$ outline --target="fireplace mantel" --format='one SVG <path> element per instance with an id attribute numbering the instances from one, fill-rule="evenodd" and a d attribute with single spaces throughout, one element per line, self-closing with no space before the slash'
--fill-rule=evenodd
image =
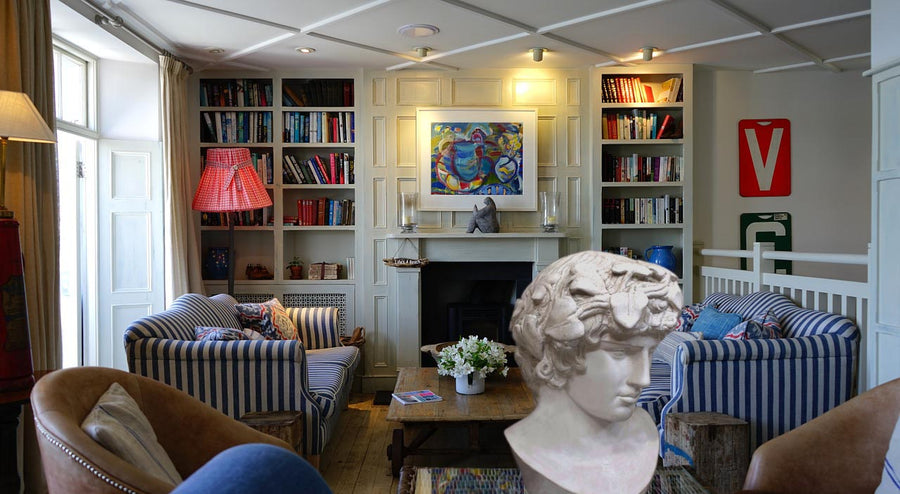
<path id="1" fill-rule="evenodd" d="M 561 244 L 565 233 L 522 232 L 485 234 L 481 233 L 442 233 L 387 234 L 388 252 L 394 252 L 394 257 L 427 258 L 433 262 L 532 262 L 534 276 L 545 267 L 560 257 Z M 419 367 L 420 361 L 421 331 L 421 269 L 417 267 L 392 269 L 391 280 L 393 306 L 391 312 L 391 325 L 396 331 L 394 340 L 397 344 L 396 367 Z"/>

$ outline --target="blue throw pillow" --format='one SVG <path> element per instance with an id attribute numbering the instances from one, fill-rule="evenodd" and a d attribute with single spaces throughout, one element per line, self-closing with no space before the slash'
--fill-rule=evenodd
<path id="1" fill-rule="evenodd" d="M 708 307 L 703 309 L 696 321 L 693 324 L 692 331 L 703 333 L 703 339 L 721 339 L 733 328 L 742 322 L 742 318 L 739 314 L 723 313 L 712 307 Z"/>
<path id="2" fill-rule="evenodd" d="M 239 329 L 215 327 L 210 327 L 198 326 L 194 328 L 196 339 L 199 341 L 224 341 L 245 340 L 249 338 Z"/>

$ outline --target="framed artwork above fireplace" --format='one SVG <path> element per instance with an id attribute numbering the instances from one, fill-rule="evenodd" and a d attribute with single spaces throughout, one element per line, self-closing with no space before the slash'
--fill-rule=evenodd
<path id="1" fill-rule="evenodd" d="M 536 211 L 537 182 L 537 110 L 531 109 L 417 108 L 416 134 L 419 195 L 419 209 L 426 210 L 461 211 L 471 210 L 474 205 L 481 207 L 486 197 L 491 197 L 499 210 L 518 211 Z"/>

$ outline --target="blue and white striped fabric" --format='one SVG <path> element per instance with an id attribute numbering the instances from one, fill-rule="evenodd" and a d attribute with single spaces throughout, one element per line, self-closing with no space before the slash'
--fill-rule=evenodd
<path id="1" fill-rule="evenodd" d="M 296 327 L 300 338 L 307 349 L 311 350 L 341 346 L 340 339 L 340 328 L 338 316 L 339 312 L 337 307 L 305 307 L 301 308 L 287 308 L 287 313 Z"/>
<path id="2" fill-rule="evenodd" d="M 337 421 L 338 414 L 346 405 L 353 373 L 359 361 L 358 348 L 341 346 L 332 357 L 325 356 L 330 350 L 320 350 L 316 360 L 331 360 L 325 363 L 310 365 L 303 342 L 295 340 L 194 341 L 194 326 L 211 326 L 240 328 L 230 296 L 218 296 L 211 298 L 196 294 L 186 294 L 176 300 L 169 310 L 134 321 L 126 330 L 124 336 L 129 368 L 131 372 L 163 382 L 182 390 L 235 419 L 251 411 L 271 411 L 294 410 L 304 412 L 304 452 L 311 455 L 320 454 Z"/>
<path id="3" fill-rule="evenodd" d="M 849 399 L 853 392 L 856 375 L 859 330 L 852 321 L 842 316 L 798 307 L 785 296 L 768 292 L 758 292 L 741 297 L 723 294 L 711 294 L 704 302 L 717 303 L 720 311 L 738 313 L 747 318 L 768 309 L 773 309 L 785 332 L 785 338 L 746 340 L 701 340 L 683 342 L 676 350 L 671 379 L 671 399 L 661 411 L 660 432 L 664 439 L 665 415 L 670 412 L 720 412 L 749 421 L 751 452 L 763 442 L 799 426 Z"/>
<path id="4" fill-rule="evenodd" d="M 664 406 L 669 400 L 670 396 L 671 374 L 671 370 L 669 365 L 660 361 L 652 361 L 650 369 L 650 384 L 641 391 L 637 404 L 649 413 L 653 419 L 655 423 L 659 424 L 661 412 Z"/>

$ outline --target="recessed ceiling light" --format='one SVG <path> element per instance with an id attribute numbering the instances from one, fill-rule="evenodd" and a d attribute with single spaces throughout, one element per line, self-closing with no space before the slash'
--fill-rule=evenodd
<path id="1" fill-rule="evenodd" d="M 207 49 L 208 53 L 215 55 L 222 54 L 226 51 L 225 50 L 221 48 L 209 48 Z"/>
<path id="2" fill-rule="evenodd" d="M 398 33 L 405 36 L 414 38 L 431 36 L 440 32 L 439 28 L 435 26 L 426 24 L 408 24 L 398 28 Z"/>
<path id="3" fill-rule="evenodd" d="M 315 52 L 316 50 L 315 48 L 307 47 L 297 47 L 295 50 L 300 53 L 305 54 L 310 54 Z"/>

